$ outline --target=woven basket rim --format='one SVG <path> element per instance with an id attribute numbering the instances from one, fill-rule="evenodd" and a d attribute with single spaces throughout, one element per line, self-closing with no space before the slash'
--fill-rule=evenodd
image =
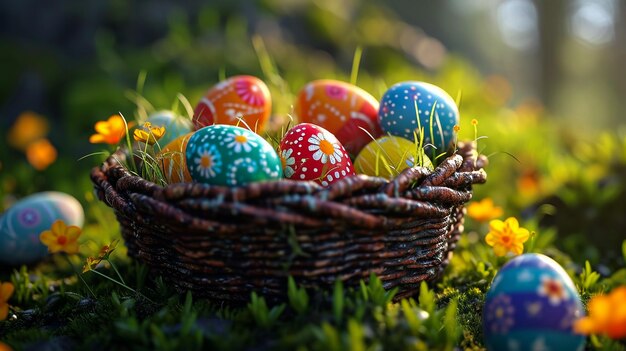
<path id="1" fill-rule="evenodd" d="M 446 158 L 432 171 L 420 166 L 405 169 L 396 177 L 390 180 L 383 178 L 358 174 L 346 177 L 326 187 L 320 185 L 312 181 L 302 181 L 286 179 L 272 181 L 251 183 L 243 186 L 231 187 L 198 183 L 176 183 L 162 186 L 131 173 L 123 167 L 120 161 L 126 157 L 122 149 L 109 156 L 103 164 L 92 169 L 91 177 L 96 189 L 105 190 L 104 194 L 99 195 L 108 205 L 130 216 L 149 201 L 150 206 L 169 206 L 174 202 L 179 205 L 195 201 L 190 207 L 196 206 L 196 213 L 209 207 L 226 206 L 233 203 L 243 204 L 263 197 L 280 198 L 275 205 L 286 205 L 296 207 L 307 207 L 305 201 L 315 200 L 319 206 L 312 206 L 323 212 L 343 211 L 343 219 L 351 217 L 350 224 L 367 229 L 380 228 L 387 224 L 385 219 L 370 213 L 375 211 L 359 211 L 358 207 L 366 204 L 371 205 L 386 203 L 387 207 L 398 206 L 410 207 L 417 204 L 414 213 L 425 217 L 442 215 L 441 208 L 466 203 L 471 197 L 471 192 L 466 191 L 474 184 L 484 183 L 486 179 L 484 168 L 487 164 L 486 156 L 476 154 L 474 142 L 459 142 L 456 153 Z M 351 196 L 367 189 L 377 189 L 377 195 L 361 198 Z M 296 218 L 290 219 L 304 225 L 314 226 L 319 224 L 309 218 Z M 243 214 L 253 210 L 241 205 L 239 209 Z M 267 212 L 257 206 L 254 210 L 261 215 Z M 264 207 L 271 208 L 274 203 L 268 201 Z M 170 214 L 185 217 L 183 212 Z M 213 203 L 207 203 L 212 198 Z M 205 228 L 208 223 L 202 223 Z M 195 218 L 202 222 L 202 218 Z"/>

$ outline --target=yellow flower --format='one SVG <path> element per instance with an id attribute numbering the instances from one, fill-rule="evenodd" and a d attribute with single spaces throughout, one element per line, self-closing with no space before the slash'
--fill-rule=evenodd
<path id="1" fill-rule="evenodd" d="M 47 120 L 42 116 L 32 111 L 25 111 L 20 114 L 9 131 L 7 139 L 8 144 L 20 150 L 24 150 L 33 142 L 46 136 L 49 130 L 49 126 Z"/>
<path id="2" fill-rule="evenodd" d="M 0 321 L 5 320 L 8 315 L 9 306 L 8 301 L 13 294 L 14 290 L 14 285 L 8 281 L 4 283 L 0 283 Z"/>
<path id="3" fill-rule="evenodd" d="M 79 248 L 77 240 L 81 234 L 81 229 L 76 226 L 68 226 L 61 220 L 57 220 L 52 225 L 51 229 L 43 232 L 40 235 L 41 242 L 48 247 L 49 252 L 54 253 L 61 252 L 65 252 L 68 254 L 77 254 Z"/>
<path id="4" fill-rule="evenodd" d="M 468 206 L 467 215 L 475 220 L 479 222 L 485 222 L 492 219 L 497 218 L 503 215 L 503 211 L 501 207 L 495 206 L 493 200 L 490 198 L 485 198 L 478 202 L 473 202 Z"/>
<path id="5" fill-rule="evenodd" d="M 472 125 L 477 126 L 478 124 L 478 120 L 476 119 L 472 119 L 471 122 Z"/>
<path id="6" fill-rule="evenodd" d="M 626 286 L 620 286 L 607 295 L 596 295 L 588 302 L 588 309 L 589 315 L 578 320 L 574 324 L 574 329 L 577 333 L 584 334 L 605 334 L 609 337 L 616 340 L 622 339 L 626 339 Z"/>
<path id="7" fill-rule="evenodd" d="M 166 130 L 165 127 L 152 127 L 151 122 L 145 122 L 143 128 L 135 130 L 133 136 L 135 141 L 143 142 L 148 144 L 153 145 L 164 135 Z"/>
<path id="8" fill-rule="evenodd" d="M 105 143 L 110 145 L 114 145 L 118 144 L 121 139 L 125 136 L 127 126 L 126 126 L 122 117 L 118 115 L 111 115 L 107 121 L 100 121 L 95 124 L 94 128 L 97 133 L 92 135 L 89 139 L 89 143 Z"/>
<path id="9" fill-rule="evenodd" d="M 28 161 L 35 169 L 40 171 L 45 169 L 55 162 L 57 158 L 57 151 L 55 147 L 46 139 L 41 139 L 28 145 L 26 151 L 26 156 Z"/>
<path id="10" fill-rule="evenodd" d="M 489 225 L 490 226 L 490 230 L 485 239 L 487 244 L 493 247 L 496 256 L 504 256 L 507 252 L 511 252 L 516 255 L 520 255 L 523 251 L 523 243 L 527 241 L 530 235 L 529 231 L 524 228 L 520 228 L 517 219 L 513 217 L 510 217 L 504 221 L 498 220 L 492 220 Z"/>
<path id="11" fill-rule="evenodd" d="M 87 258 L 82 272 L 84 273 L 93 269 L 103 260 L 108 260 L 111 254 L 115 249 L 119 241 L 119 240 L 115 239 L 110 245 L 106 245 L 102 247 L 97 258 L 91 257 Z"/>

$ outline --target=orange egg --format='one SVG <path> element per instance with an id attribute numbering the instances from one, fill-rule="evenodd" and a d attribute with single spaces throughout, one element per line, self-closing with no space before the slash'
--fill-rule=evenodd
<path id="1" fill-rule="evenodd" d="M 242 75 L 232 77 L 220 82 L 209 90 L 196 106 L 193 120 L 196 130 L 209 125 L 218 124 L 238 125 L 245 128 L 249 128 L 259 133 L 265 129 L 271 113 L 271 99 L 269 90 L 265 83 L 256 77 Z M 239 119 L 244 121 L 247 127 Z"/>
<path id="2" fill-rule="evenodd" d="M 162 172 L 169 184 L 184 182 L 191 182 L 192 180 L 186 165 L 185 151 L 189 140 L 193 133 L 188 133 L 175 139 L 164 147 L 157 155 Z"/>
<path id="3" fill-rule="evenodd" d="M 304 86 L 299 93 L 296 103 L 295 111 L 300 121 L 318 125 L 335 135 L 348 152 L 353 155 L 357 155 L 361 149 L 375 138 L 379 137 L 382 132 L 378 122 L 378 112 L 379 104 L 377 100 L 367 92 L 354 85 L 339 81 L 326 79 L 313 81 Z"/>

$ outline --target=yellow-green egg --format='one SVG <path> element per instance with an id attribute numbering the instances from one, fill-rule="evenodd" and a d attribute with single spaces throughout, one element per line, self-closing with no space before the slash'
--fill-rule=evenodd
<path id="1" fill-rule="evenodd" d="M 369 142 L 366 146 L 358 155 L 354 164 L 357 173 L 373 176 L 378 176 L 388 178 L 392 178 L 396 176 L 405 169 L 414 166 L 422 166 L 432 170 L 433 166 L 431 161 L 424 153 L 423 149 L 416 143 L 400 137 L 392 136 L 385 136 Z"/>

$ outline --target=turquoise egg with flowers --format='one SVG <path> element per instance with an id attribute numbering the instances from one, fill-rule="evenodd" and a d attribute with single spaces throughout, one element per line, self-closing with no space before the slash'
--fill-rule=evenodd
<path id="1" fill-rule="evenodd" d="M 391 86 L 382 97 L 378 113 L 379 123 L 384 133 L 405 138 L 414 141 L 421 128 L 424 132 L 423 145 L 430 156 L 432 147 L 436 148 L 436 154 L 444 153 L 453 146 L 456 139 L 456 134 L 454 127 L 459 124 L 460 119 L 458 107 L 452 97 L 445 91 L 436 85 L 419 81 L 404 81 Z"/>
<path id="2" fill-rule="evenodd" d="M 277 180 L 283 177 L 281 159 L 271 145 L 259 135 L 247 129 L 229 125 L 210 125 L 197 130 L 189 139 L 185 154 L 187 167 L 192 178 L 196 182 L 226 186 L 242 186 L 253 182 Z"/>
<path id="3" fill-rule="evenodd" d="M 84 221 L 84 212 L 80 202 L 70 195 L 64 193 L 51 191 L 33 194 L 18 201 L 0 217 L 0 265 L 13 266 L 35 263 L 45 258 L 48 254 L 48 248 L 40 242 L 40 237 L 41 232 L 48 230 L 56 220 L 62 220 L 68 225 L 82 226 Z"/>
<path id="4" fill-rule="evenodd" d="M 579 294 L 571 279 L 558 263 L 545 255 L 530 253 L 513 258 L 498 271 L 487 293 L 483 313 L 483 331 L 485 344 L 488 350 L 495 351 L 534 350 L 583 350 L 585 343 L 585 337 L 574 333 L 572 323 L 582 316 L 583 310 Z"/>

